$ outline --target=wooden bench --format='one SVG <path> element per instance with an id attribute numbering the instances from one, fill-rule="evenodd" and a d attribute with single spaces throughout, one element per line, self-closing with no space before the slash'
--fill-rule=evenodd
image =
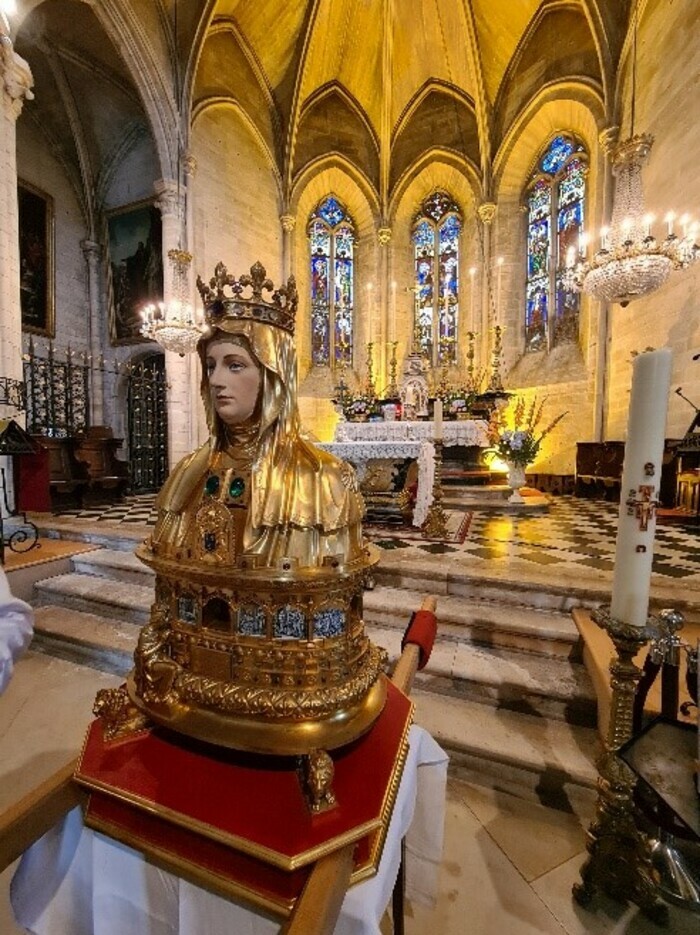
<path id="1" fill-rule="evenodd" d="M 83 492 L 83 502 L 86 506 L 100 503 L 117 501 L 122 499 L 129 482 L 128 465 L 117 458 L 116 453 L 122 444 L 122 440 L 114 438 L 111 428 L 104 426 L 94 426 L 75 436 L 75 457 L 83 465 L 88 482 Z"/>
<path id="2" fill-rule="evenodd" d="M 49 470 L 49 485 L 52 509 L 56 510 L 73 507 L 82 508 L 83 494 L 89 482 L 86 467 L 76 459 L 74 452 L 75 443 L 73 438 L 65 437 L 61 438 L 33 435 L 32 439 L 48 452 Z"/>

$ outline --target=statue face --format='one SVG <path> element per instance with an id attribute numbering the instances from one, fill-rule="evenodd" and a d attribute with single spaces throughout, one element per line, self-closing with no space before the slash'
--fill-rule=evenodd
<path id="1" fill-rule="evenodd" d="M 217 338 L 210 342 L 206 350 L 206 369 L 212 403 L 217 413 L 226 425 L 236 425 L 251 417 L 254 411 L 261 387 L 262 377 L 260 365 L 244 347 L 225 338 Z"/>

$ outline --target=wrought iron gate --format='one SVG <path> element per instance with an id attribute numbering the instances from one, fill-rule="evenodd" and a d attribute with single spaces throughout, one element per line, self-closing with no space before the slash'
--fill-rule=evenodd
<path id="1" fill-rule="evenodd" d="M 167 424 L 165 363 L 163 354 L 152 354 L 128 369 L 127 399 L 130 472 L 131 491 L 135 493 L 153 492 L 160 489 L 168 473 L 167 454 Z"/>
<path id="2" fill-rule="evenodd" d="M 51 342 L 42 355 L 30 337 L 29 351 L 24 360 L 24 376 L 27 400 L 27 429 L 30 434 L 38 434 L 53 437 L 65 437 L 86 429 L 89 425 L 90 404 L 89 393 L 89 365 L 86 353 L 77 354 L 69 347 L 64 351 L 56 351 Z"/>

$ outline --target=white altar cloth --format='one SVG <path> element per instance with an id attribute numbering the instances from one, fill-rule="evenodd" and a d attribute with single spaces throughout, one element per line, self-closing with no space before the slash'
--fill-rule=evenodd
<path id="1" fill-rule="evenodd" d="M 432 441 L 434 436 L 434 423 L 429 421 L 393 421 L 355 422 L 339 421 L 336 426 L 334 442 L 377 442 L 388 443 Z M 443 444 L 447 446 L 458 445 L 488 447 L 488 423 L 483 420 L 443 421 Z"/>
<path id="2" fill-rule="evenodd" d="M 157 868 L 132 849 L 83 826 L 80 809 L 75 809 L 24 854 L 11 885 L 11 901 L 18 923 L 34 935 L 206 935 L 279 935 L 279 923 Z M 427 732 L 414 725 L 409 734 L 410 747 L 377 875 L 351 888 L 346 895 L 334 935 L 380 935 L 379 923 L 390 900 L 399 865 L 402 837 L 406 837 L 406 895 L 414 902 L 431 903 L 437 894 L 437 875 L 442 852 L 447 756 Z"/>
<path id="3" fill-rule="evenodd" d="M 412 526 L 421 527 L 427 516 L 428 510 L 433 500 L 434 460 L 434 444 L 430 441 L 358 441 L 319 443 L 318 446 L 339 458 L 351 462 L 356 468 L 358 480 L 361 484 L 366 472 L 367 462 L 372 459 L 384 459 L 400 460 L 406 458 L 415 458 L 418 463 L 417 494 L 412 521 Z"/>

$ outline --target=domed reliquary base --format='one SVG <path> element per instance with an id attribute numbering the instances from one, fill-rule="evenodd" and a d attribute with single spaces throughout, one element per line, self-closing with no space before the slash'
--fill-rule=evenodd
<path id="1" fill-rule="evenodd" d="M 126 684 L 132 703 L 157 724 L 209 743 L 248 752 L 290 756 L 343 747 L 365 733 L 380 715 L 386 701 L 386 686 L 382 676 L 387 654 L 368 640 L 362 618 L 362 595 L 365 578 L 378 556 L 369 546 L 352 562 L 345 563 L 331 557 L 318 566 L 300 567 L 287 559 L 276 567 L 258 567 L 250 557 L 226 567 L 161 557 L 144 545 L 136 553 L 156 571 L 156 596 L 149 623 L 142 629 L 135 654 L 135 667 Z"/>

